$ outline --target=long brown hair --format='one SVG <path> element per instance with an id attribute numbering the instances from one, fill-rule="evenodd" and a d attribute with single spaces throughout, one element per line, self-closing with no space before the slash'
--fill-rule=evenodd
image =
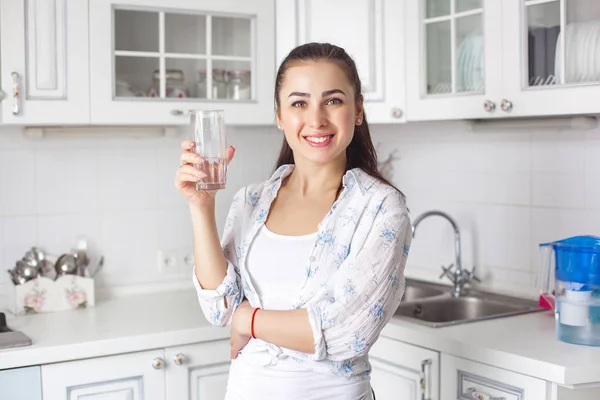
<path id="1" fill-rule="evenodd" d="M 276 114 L 280 109 L 280 91 L 287 69 L 297 63 L 309 61 L 328 61 L 333 62 L 340 66 L 353 86 L 356 104 L 360 103 L 362 96 L 362 86 L 355 63 L 343 48 L 327 43 L 313 43 L 298 46 L 291 51 L 283 61 L 276 75 L 275 91 L 274 96 Z M 346 171 L 355 168 L 359 168 L 380 181 L 393 187 L 395 187 L 382 176 L 378 169 L 377 154 L 372 142 L 365 112 L 363 111 L 362 125 L 355 125 L 353 138 L 346 150 Z M 276 162 L 275 170 L 285 164 L 295 164 L 292 150 L 284 137 L 280 153 Z"/>

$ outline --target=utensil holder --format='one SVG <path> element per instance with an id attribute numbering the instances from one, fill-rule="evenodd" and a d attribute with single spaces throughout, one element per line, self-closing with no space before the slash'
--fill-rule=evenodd
<path id="1" fill-rule="evenodd" d="M 94 307 L 95 302 L 94 279 L 73 275 L 64 275 L 54 280 L 44 277 L 39 277 L 20 285 L 11 284 L 8 291 L 8 303 L 9 311 L 16 315 L 56 312 L 84 308 Z"/>

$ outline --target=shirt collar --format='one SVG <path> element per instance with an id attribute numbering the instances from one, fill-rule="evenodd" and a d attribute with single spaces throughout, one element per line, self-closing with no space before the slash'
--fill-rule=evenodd
<path id="1" fill-rule="evenodd" d="M 373 177 L 359 168 L 353 168 L 355 169 L 347 170 L 342 180 L 343 187 L 350 189 L 357 183 L 360 190 L 363 195 L 376 183 L 377 179 Z M 268 187 L 273 187 L 278 185 L 281 181 L 291 174 L 294 168 L 294 164 L 285 164 L 276 169 L 265 185 Z"/>

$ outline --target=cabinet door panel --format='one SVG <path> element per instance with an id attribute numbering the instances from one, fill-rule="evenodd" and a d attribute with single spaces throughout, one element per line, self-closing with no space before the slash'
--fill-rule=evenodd
<path id="1" fill-rule="evenodd" d="M 377 400 L 393 400 L 397 399 L 410 400 L 439 400 L 439 353 L 426 349 L 383 337 L 381 337 L 370 350 L 369 357 L 372 367 L 371 381 Z"/>
<path id="2" fill-rule="evenodd" d="M 35 123 L 54 124 L 89 123 L 89 111 L 88 6 L 86 1 L 72 0 L 16 0 L 1 3 L 0 15 L 2 19 L 0 27 L 2 86 L 7 93 L 3 103 L 3 119 L 4 123 L 24 124 Z M 15 88 L 19 97 L 13 98 Z"/>
<path id="3" fill-rule="evenodd" d="M 499 112 L 502 90 L 502 20 L 501 16 L 502 2 L 494 0 L 464 1 L 406 0 L 406 40 L 407 120 L 411 121 L 483 118 L 494 118 L 504 116 Z"/>
<path id="4" fill-rule="evenodd" d="M 504 88 L 503 98 L 512 106 L 502 113 L 508 116 L 562 115 L 567 114 L 600 114 L 600 9 L 597 2 L 593 0 L 537 1 L 503 1 L 503 22 L 502 31 L 504 35 L 503 50 Z"/>
<path id="5" fill-rule="evenodd" d="M 225 397 L 230 363 L 229 352 L 229 340 L 221 340 L 219 341 L 165 348 L 166 361 L 170 365 L 167 377 L 167 398 L 182 400 L 221 400 Z"/>
<path id="6" fill-rule="evenodd" d="M 43 398 L 48 399 L 87 400 L 165 400 L 165 364 L 163 360 L 164 354 L 163 350 L 148 351 L 52 364 L 42 366 Z"/>
<path id="7" fill-rule="evenodd" d="M 404 78 L 404 5 L 403 1 L 387 0 L 334 0 L 330 1 L 296 0 L 277 4 L 277 68 L 293 47 L 310 42 L 327 42 L 343 47 L 354 60 L 362 82 L 367 120 L 371 122 L 387 123 L 404 122 L 405 89 Z"/>
<path id="8" fill-rule="evenodd" d="M 274 0 L 171 0 L 166 10 L 164 0 L 90 0 L 90 14 L 95 16 L 90 22 L 91 64 L 91 96 L 92 122 L 111 124 L 151 124 L 184 125 L 189 123 L 188 109 L 223 109 L 227 124 L 270 124 L 274 122 L 273 104 L 274 66 L 275 54 Z"/>

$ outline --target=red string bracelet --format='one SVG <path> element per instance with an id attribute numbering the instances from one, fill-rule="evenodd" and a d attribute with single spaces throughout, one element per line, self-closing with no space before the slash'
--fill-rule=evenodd
<path id="1" fill-rule="evenodd" d="M 254 325 L 255 315 L 259 308 L 255 308 L 252 315 L 251 324 L 251 335 L 253 339 L 256 339 L 256 337 L 254 333 Z"/>

